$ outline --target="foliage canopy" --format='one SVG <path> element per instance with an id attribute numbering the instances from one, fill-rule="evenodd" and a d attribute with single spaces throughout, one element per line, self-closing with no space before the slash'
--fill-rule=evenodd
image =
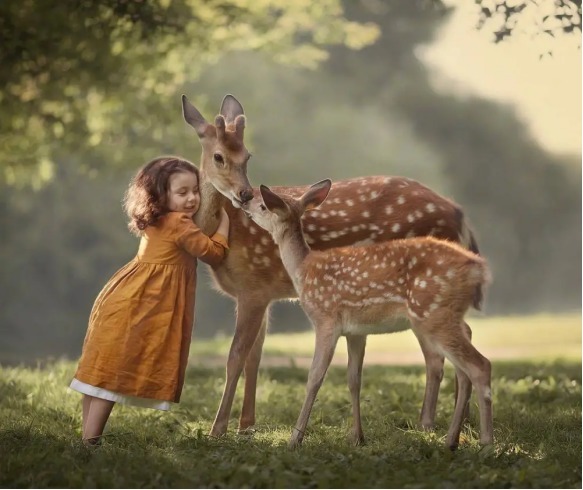
<path id="1" fill-rule="evenodd" d="M 478 27 L 491 29 L 496 43 L 504 41 L 511 36 L 518 30 L 537 36 L 542 35 L 554 37 L 560 34 L 573 34 L 581 37 L 581 0 L 474 0 L 480 7 Z"/>
<path id="2" fill-rule="evenodd" d="M 374 41 L 380 33 L 373 24 L 362 25 L 345 19 L 340 1 L 233 0 L 221 1 L 187 0 L 116 0 L 65 2 L 54 0 L 24 0 L 24 2 L 0 2 L 0 63 L 3 68 L 0 74 L 0 139 L 0 159 L 3 163 L 2 179 L 10 183 L 45 180 L 51 177 L 52 162 L 67 153 L 86 146 L 93 147 L 109 142 L 118 148 L 130 146 L 135 135 L 149 129 L 148 118 L 167 110 L 176 119 L 175 111 L 168 110 L 168 100 L 174 97 L 186 83 L 197 79 L 203 66 L 214 61 L 223 53 L 234 50 L 253 50 L 265 52 L 278 61 L 313 67 L 327 56 L 325 46 L 339 44 L 358 49 Z M 118 151 L 100 155 L 110 161 L 120 161 Z"/>

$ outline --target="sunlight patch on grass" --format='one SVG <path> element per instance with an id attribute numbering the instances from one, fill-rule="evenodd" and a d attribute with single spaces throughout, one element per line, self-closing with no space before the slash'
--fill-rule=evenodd
<path id="1" fill-rule="evenodd" d="M 557 315 L 553 314 L 542 314 L 523 316 L 485 317 L 479 316 L 467 317 L 473 332 L 473 344 L 489 359 L 538 359 L 542 360 L 559 358 L 575 360 L 581 360 L 581 312 Z M 385 362 L 404 363 L 408 364 L 423 363 L 423 357 L 416 338 L 410 330 L 393 334 L 368 336 L 365 363 L 370 364 Z M 314 332 L 310 330 L 305 332 L 267 335 L 264 346 L 264 356 L 312 357 L 314 342 Z M 192 362 L 196 363 L 198 358 L 206 356 L 219 356 L 226 360 L 232 337 L 219 337 L 211 340 L 195 340 L 191 349 Z M 335 360 L 347 359 L 346 341 L 341 339 L 336 350 Z"/>

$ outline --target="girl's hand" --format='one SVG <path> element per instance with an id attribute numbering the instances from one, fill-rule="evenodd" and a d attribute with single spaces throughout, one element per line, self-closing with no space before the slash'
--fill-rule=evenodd
<path id="1" fill-rule="evenodd" d="M 229 237 L 229 229 L 230 221 L 227 213 L 224 208 L 221 208 L 221 213 L 219 225 L 217 229 L 217 233 L 219 233 L 227 238 L 228 241 Z"/>

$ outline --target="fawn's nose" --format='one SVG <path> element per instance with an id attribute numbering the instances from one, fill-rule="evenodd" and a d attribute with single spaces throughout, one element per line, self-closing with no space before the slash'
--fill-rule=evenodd
<path id="1" fill-rule="evenodd" d="M 248 188 L 240 191 L 239 194 L 240 202 L 245 203 L 253 199 L 253 193 L 252 189 Z"/>

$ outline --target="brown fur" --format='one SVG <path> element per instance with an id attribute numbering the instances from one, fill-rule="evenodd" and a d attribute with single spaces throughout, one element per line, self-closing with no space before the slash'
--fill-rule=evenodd
<path id="1" fill-rule="evenodd" d="M 349 346 L 349 382 L 353 400 L 353 441 L 358 444 L 364 440 L 360 418 L 360 381 L 366 335 L 396 332 L 395 321 L 403 316 L 409 319 L 413 330 L 426 346 L 442 351 L 455 365 L 461 385 L 458 403 L 446 442 L 451 449 L 457 447 L 463 418 L 463 407 L 468 403 L 470 382 L 477 387 L 482 427 L 481 442 L 486 445 L 492 443 L 492 422 L 489 361 L 474 348 L 465 332 L 464 315 L 473 302 L 476 286 L 487 284 L 490 274 L 484 259 L 454 243 L 427 237 L 394 240 L 368 246 L 335 248 L 324 251 L 311 251 L 307 244 L 300 220 L 304 210 L 319 206 L 329 193 L 330 181 L 323 181 L 311 187 L 300 199 L 279 196 L 265 187 L 260 188 L 263 202 L 254 201 L 243 206 L 258 225 L 269 231 L 279 248 L 283 263 L 293 282 L 303 308 L 313 324 L 316 335 L 316 347 L 308 381 L 306 398 L 290 442 L 293 448 L 301 443 L 315 398 L 322 383 L 339 337 L 345 335 Z"/>

